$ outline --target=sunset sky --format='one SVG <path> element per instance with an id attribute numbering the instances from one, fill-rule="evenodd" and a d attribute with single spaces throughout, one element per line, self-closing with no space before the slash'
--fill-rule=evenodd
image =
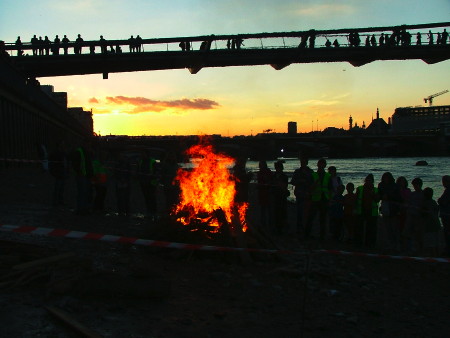
<path id="1" fill-rule="evenodd" d="M 225 136 L 257 134 L 268 128 L 278 132 L 286 132 L 288 121 L 296 121 L 301 133 L 330 126 L 347 128 L 349 115 L 360 125 L 365 121 L 368 125 L 378 109 L 385 121 L 393 114 L 396 107 L 424 105 L 423 98 L 430 95 L 450 88 L 450 61 L 429 65 L 419 60 L 409 61 L 378 61 L 356 68 L 347 63 L 293 64 L 279 71 L 268 66 L 205 68 L 193 76 L 187 69 L 109 74 L 109 79 L 103 80 L 101 74 L 37 79 L 43 84 L 53 85 L 56 91 L 68 91 L 69 106 L 83 107 L 94 112 L 94 131 L 103 135 L 167 135 L 220 134 Z M 0 40 L 13 43 L 19 35 L 23 42 L 28 42 L 34 34 L 53 40 L 57 33 L 60 37 L 66 34 L 73 41 L 79 33 L 86 40 L 97 40 L 101 34 L 107 39 L 127 39 L 138 34 L 144 38 L 294 31 L 318 29 L 358 28 L 407 24 L 418 24 L 450 21 L 450 0 L 362 0 L 312 1 L 292 0 L 273 1 L 263 0 L 182 0 L 166 1 L 132 0 L 125 1 L 113 0 L 3 0 L 0 5 Z M 450 105 L 450 92 L 434 99 L 435 105 Z"/>

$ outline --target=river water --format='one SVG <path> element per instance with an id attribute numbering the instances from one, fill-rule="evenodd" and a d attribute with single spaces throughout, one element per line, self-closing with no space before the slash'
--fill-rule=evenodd
<path id="1" fill-rule="evenodd" d="M 412 189 L 411 181 L 416 177 L 420 177 L 423 181 L 423 188 L 429 187 L 434 190 L 434 199 L 439 198 L 443 192 L 444 188 L 442 186 L 441 179 L 443 175 L 450 175 L 450 157 L 414 157 L 388 158 L 382 157 L 380 158 L 331 159 L 327 159 L 327 166 L 336 166 L 338 175 L 343 181 L 344 185 L 351 182 L 357 187 L 363 183 L 365 177 L 371 172 L 374 176 L 376 185 L 380 182 L 382 174 L 387 171 L 392 173 L 395 179 L 400 176 L 405 176 L 408 181 L 409 188 Z M 295 170 L 301 165 L 298 159 L 284 159 L 284 170 L 290 178 Z M 258 171 L 258 161 L 247 161 L 247 169 L 255 173 Z M 310 159 L 309 164 L 311 169 L 316 170 L 317 159 Z M 428 162 L 428 166 L 415 166 L 416 162 L 420 160 L 424 160 Z M 267 161 L 269 168 L 274 171 L 274 161 Z M 290 185 L 291 193 L 291 199 L 293 196 L 293 187 Z"/>

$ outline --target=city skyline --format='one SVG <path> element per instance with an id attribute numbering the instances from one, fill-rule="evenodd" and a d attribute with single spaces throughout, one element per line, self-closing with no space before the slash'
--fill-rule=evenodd
<path id="1" fill-rule="evenodd" d="M 429 65 L 420 60 L 408 61 L 376 61 L 360 67 L 354 67 L 348 63 L 293 64 L 279 71 L 267 66 L 207 68 L 192 76 L 187 69 L 110 74 L 108 80 L 103 80 L 101 75 L 72 76 L 55 78 L 38 78 L 41 84 L 53 85 L 56 91 L 68 92 L 69 106 L 78 106 L 94 112 L 94 131 L 101 134 L 154 135 L 220 134 L 225 136 L 258 134 L 268 129 L 286 133 L 288 121 L 297 122 L 298 131 L 303 132 L 330 127 L 347 129 L 350 114 L 355 123 L 368 125 L 378 109 L 381 117 L 387 121 L 397 107 L 424 105 L 423 98 L 449 88 L 448 72 L 450 61 Z M 65 34 L 73 41 L 78 33 L 86 40 L 98 40 L 101 34 L 107 39 L 125 39 L 138 34 L 144 38 L 291 31 L 315 29 L 362 28 L 366 27 L 441 22 L 448 21 L 450 1 L 430 0 L 424 8 L 422 1 L 301 1 L 284 1 L 280 3 L 265 1 L 217 1 L 213 3 L 202 1 L 178 1 L 174 4 L 151 4 L 143 1 L 109 2 L 99 0 L 55 3 L 51 1 L 34 2 L 23 0 L 19 1 L 5 1 L 0 19 L 1 40 L 12 43 L 19 35 L 25 43 L 34 35 L 47 36 L 52 40 L 57 33 L 61 37 Z M 450 93 L 436 98 L 434 105 L 450 105 Z"/>

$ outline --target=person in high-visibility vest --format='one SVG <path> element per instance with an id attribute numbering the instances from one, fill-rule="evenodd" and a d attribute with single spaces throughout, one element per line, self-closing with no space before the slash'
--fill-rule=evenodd
<path id="1" fill-rule="evenodd" d="M 320 232 L 320 238 L 321 240 L 325 239 L 327 215 L 328 213 L 328 207 L 332 189 L 331 175 L 327 172 L 325 170 L 327 164 L 326 159 L 322 158 L 317 161 L 317 171 L 312 173 L 313 178 L 313 182 L 311 194 L 311 205 L 305 230 L 305 237 L 307 240 L 310 236 L 312 228 L 312 224 L 318 213 L 319 218 Z"/>
<path id="2" fill-rule="evenodd" d="M 158 208 L 157 201 L 157 189 L 159 182 L 159 171 L 158 164 L 154 158 L 145 153 L 142 157 L 139 162 L 139 181 L 140 185 L 145 201 L 147 212 L 147 217 L 152 221 L 156 221 Z"/>
<path id="3" fill-rule="evenodd" d="M 83 215 L 89 214 L 91 210 L 92 196 L 92 185 L 91 180 L 93 175 L 92 160 L 90 149 L 90 144 L 86 141 L 83 146 L 78 147 L 72 154 L 72 167 L 75 174 L 76 183 L 77 187 L 77 206 L 75 212 L 76 214 Z"/>
<path id="4" fill-rule="evenodd" d="M 359 220 L 355 228 L 355 244 L 358 246 L 364 246 L 370 248 L 374 248 L 376 243 L 378 212 L 378 205 L 380 198 L 378 191 L 378 188 L 374 187 L 374 178 L 373 174 L 368 174 L 363 185 L 357 187 L 356 194 L 357 196 L 355 212 Z"/>
<path id="5" fill-rule="evenodd" d="M 95 193 L 93 204 L 93 211 L 98 211 L 102 212 L 104 209 L 104 201 L 106 196 L 107 190 L 107 183 L 108 173 L 106 167 L 104 166 L 103 159 L 101 160 L 101 156 L 97 156 L 92 162 L 93 168 L 93 175 L 92 182 L 94 187 Z"/>

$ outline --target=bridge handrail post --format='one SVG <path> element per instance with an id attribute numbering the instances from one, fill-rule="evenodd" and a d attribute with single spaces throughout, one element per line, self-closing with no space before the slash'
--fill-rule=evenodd
<path id="1" fill-rule="evenodd" d="M 260 38 L 261 46 L 262 49 L 264 49 L 264 44 L 263 46 L 262 38 Z"/>

